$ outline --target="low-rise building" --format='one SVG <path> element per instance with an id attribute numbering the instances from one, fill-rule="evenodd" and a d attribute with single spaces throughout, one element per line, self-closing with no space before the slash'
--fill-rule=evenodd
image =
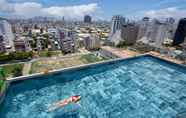
<path id="1" fill-rule="evenodd" d="M 46 44 L 45 40 L 46 41 L 45 37 L 39 36 L 38 35 L 36 42 L 37 51 L 41 51 L 45 49 L 46 48 L 48 48 L 45 46 L 49 44 Z"/>
<path id="2" fill-rule="evenodd" d="M 75 43 L 76 45 L 75 39 L 75 35 L 73 31 L 71 30 L 63 29 L 59 29 L 59 36 L 58 41 L 62 51 L 65 53 L 71 53 L 75 52 L 76 47 Z"/>
<path id="3" fill-rule="evenodd" d="M 48 31 L 50 45 L 50 49 L 48 50 L 60 50 L 60 48 L 59 41 L 58 43 L 60 36 L 59 38 L 59 33 L 57 29 L 55 28 L 49 28 Z"/>
<path id="4" fill-rule="evenodd" d="M 18 52 L 23 52 L 21 51 L 27 52 L 32 50 L 28 39 L 25 37 L 21 37 L 18 39 L 14 40 L 15 50 Z"/>

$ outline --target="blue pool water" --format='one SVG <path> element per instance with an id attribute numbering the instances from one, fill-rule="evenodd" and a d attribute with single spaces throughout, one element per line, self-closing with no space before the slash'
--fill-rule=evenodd
<path id="1" fill-rule="evenodd" d="M 165 62 L 150 56 L 141 57 L 107 64 L 103 64 L 82 69 L 73 70 L 56 74 L 36 78 L 20 82 L 13 83 L 9 89 L 5 100 L 0 109 L 0 118 L 186 118 L 186 69 L 176 65 Z M 66 107 L 50 113 L 47 112 L 48 107 L 53 103 L 77 94 L 83 96 L 79 104 L 71 104 Z"/>

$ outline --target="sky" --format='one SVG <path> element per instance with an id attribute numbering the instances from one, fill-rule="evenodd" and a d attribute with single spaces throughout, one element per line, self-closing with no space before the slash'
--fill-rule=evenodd
<path id="1" fill-rule="evenodd" d="M 27 18 L 38 16 L 60 17 L 64 17 L 68 19 L 82 19 L 84 15 L 90 15 L 95 19 L 106 20 L 110 19 L 114 15 L 122 15 L 130 19 L 139 19 L 145 16 L 151 17 L 154 18 L 163 18 L 170 17 L 179 18 L 186 17 L 186 0 L 0 0 L 0 16 L 17 16 Z"/>

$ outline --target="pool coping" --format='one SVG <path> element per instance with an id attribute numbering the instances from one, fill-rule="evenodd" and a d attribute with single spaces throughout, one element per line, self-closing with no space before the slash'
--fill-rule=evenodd
<path id="1" fill-rule="evenodd" d="M 163 59 L 157 56 L 155 56 L 151 54 L 140 54 L 142 55 L 132 56 L 134 57 L 123 58 L 119 58 L 103 61 L 98 62 L 94 63 L 79 65 L 65 68 L 52 70 L 47 72 L 47 73 L 44 72 L 32 74 L 18 77 L 11 78 L 7 80 L 8 83 L 12 83 L 14 82 L 21 81 L 29 79 L 33 79 L 38 77 L 42 77 L 43 76 L 56 74 L 62 72 L 70 71 L 71 70 L 75 70 L 87 68 L 93 66 L 110 63 L 121 61 L 134 59 L 146 56 L 149 56 L 165 62 L 169 64 L 170 64 L 181 67 L 181 68 L 185 68 L 186 70 L 186 66 L 181 64 L 180 64 L 170 61 Z"/>

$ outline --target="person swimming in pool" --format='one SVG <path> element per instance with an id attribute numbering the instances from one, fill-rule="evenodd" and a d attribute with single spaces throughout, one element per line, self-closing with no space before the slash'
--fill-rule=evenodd
<path id="1" fill-rule="evenodd" d="M 65 106 L 71 103 L 78 103 L 76 102 L 80 101 L 81 97 L 80 95 L 75 95 L 77 96 L 73 96 L 69 98 L 58 102 L 53 104 L 48 110 L 50 112 Z"/>

